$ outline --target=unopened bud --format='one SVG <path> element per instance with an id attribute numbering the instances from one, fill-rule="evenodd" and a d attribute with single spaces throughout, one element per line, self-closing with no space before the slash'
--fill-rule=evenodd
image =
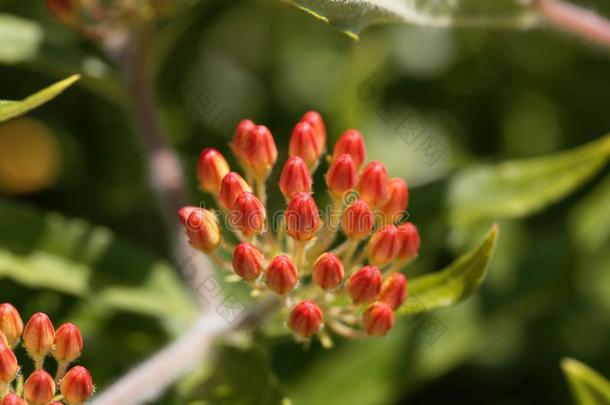
<path id="1" fill-rule="evenodd" d="M 260 179 L 264 178 L 268 175 L 277 159 L 277 149 L 272 135 L 268 128 L 262 125 L 258 125 L 249 131 L 244 137 L 239 155 L 243 157 L 243 161 L 246 168 L 251 171 L 254 175 Z"/>
<path id="2" fill-rule="evenodd" d="M 87 369 L 81 366 L 75 366 L 68 371 L 62 380 L 60 390 L 66 402 L 71 405 L 81 405 L 89 398 L 90 398 L 94 391 L 94 386 L 91 375 Z"/>
<path id="3" fill-rule="evenodd" d="M 39 312 L 32 316 L 26 325 L 23 334 L 23 343 L 30 356 L 34 359 L 41 359 L 51 352 L 55 338 L 55 331 L 52 322 L 46 314 Z"/>
<path id="4" fill-rule="evenodd" d="M 393 225 L 388 225 L 374 233 L 369 242 L 369 255 L 372 263 L 376 265 L 383 265 L 388 263 L 397 257 L 399 247 L 398 232 L 397 228 Z"/>
<path id="5" fill-rule="evenodd" d="M 358 171 L 351 155 L 343 154 L 333 160 L 325 177 L 328 188 L 332 196 L 336 199 L 342 198 L 345 194 L 347 192 L 354 189 L 358 183 Z"/>
<path id="6" fill-rule="evenodd" d="M 44 370 L 37 370 L 32 373 L 26 381 L 24 385 L 24 389 L 25 399 L 32 405 L 45 405 L 49 403 L 55 395 L 56 387 L 52 377 Z"/>
<path id="7" fill-rule="evenodd" d="M 4 398 L 0 404 L 1 405 L 26 405 L 25 401 L 19 397 L 19 396 L 14 393 L 8 393 Z"/>
<path id="8" fill-rule="evenodd" d="M 327 252 L 320 255 L 313 265 L 312 276 L 315 283 L 325 290 L 330 290 L 338 287 L 344 277 L 344 268 L 343 264 L 337 255 Z"/>
<path id="9" fill-rule="evenodd" d="M 234 272 L 245 280 L 250 281 L 257 279 L 263 270 L 264 257 L 260 251 L 253 245 L 246 242 L 242 242 L 235 248 L 232 261 Z"/>
<path id="10" fill-rule="evenodd" d="M 233 139 L 230 145 L 232 150 L 234 154 L 243 165 L 245 162 L 245 157 L 243 153 L 246 143 L 247 137 L 250 131 L 256 127 L 256 124 L 252 121 L 248 119 L 240 121 L 235 131 Z"/>
<path id="11" fill-rule="evenodd" d="M 336 143 L 333 150 L 333 160 L 336 159 L 343 154 L 347 154 L 351 155 L 357 167 L 360 167 L 362 163 L 366 160 L 366 150 L 362 134 L 357 130 L 351 129 L 344 132 Z"/>
<path id="12" fill-rule="evenodd" d="M 19 366 L 16 358 L 13 352 L 9 347 L 2 343 L 0 343 L 0 385 L 7 385 L 11 383 L 19 370 Z"/>
<path id="13" fill-rule="evenodd" d="M 308 193 L 297 193 L 289 203 L 286 212 L 286 222 L 288 234 L 293 238 L 300 241 L 306 241 L 310 240 L 314 237 L 320 226 L 320 218 L 318 208 L 312 196 Z"/>
<path id="14" fill-rule="evenodd" d="M 354 240 L 359 240 L 368 236 L 372 230 L 374 223 L 373 214 L 368 204 L 363 200 L 356 200 L 349 205 L 344 211 L 342 219 L 342 225 L 343 231 L 348 238 Z"/>
<path id="15" fill-rule="evenodd" d="M 360 178 L 358 186 L 358 190 L 362 199 L 366 200 L 373 208 L 380 208 L 385 204 L 386 204 L 390 196 L 389 191 L 389 182 L 387 172 L 385 167 L 380 161 L 373 161 L 366 166 Z"/>
<path id="16" fill-rule="evenodd" d="M 205 191 L 215 194 L 219 192 L 222 180 L 230 170 L 228 163 L 220 152 L 213 148 L 206 148 L 201 153 L 197 165 L 197 175 L 199 180 L 200 188 Z"/>
<path id="17" fill-rule="evenodd" d="M 366 266 L 353 273 L 349 280 L 348 287 L 349 293 L 354 304 L 361 304 L 373 301 L 380 293 L 382 281 L 382 275 L 378 268 L 374 266 Z"/>
<path id="18" fill-rule="evenodd" d="M 401 306 L 405 300 L 407 295 L 407 279 L 402 273 L 394 273 L 387 278 L 383 283 L 381 292 L 378 300 L 386 303 L 394 310 Z"/>
<path id="19" fill-rule="evenodd" d="M 389 198 L 385 205 L 381 208 L 383 213 L 385 216 L 385 223 L 396 223 L 407 209 L 408 201 L 408 189 L 407 184 L 402 178 L 393 178 L 388 181 L 389 194 Z"/>
<path id="20" fill-rule="evenodd" d="M 279 183 L 280 190 L 286 199 L 289 200 L 296 194 L 302 192 L 311 193 L 312 181 L 311 175 L 303 159 L 298 156 L 293 156 L 287 160 L 282 171 Z"/>
<path id="21" fill-rule="evenodd" d="M 214 251 L 219 246 L 221 239 L 220 229 L 214 213 L 208 210 L 192 206 L 188 206 L 178 210 L 179 217 L 185 228 L 186 233 L 189 239 L 189 243 L 195 248 L 207 253 Z"/>
<path id="22" fill-rule="evenodd" d="M 301 121 L 308 122 L 314 129 L 320 150 L 322 152 L 326 149 L 326 145 L 327 135 L 326 128 L 323 120 L 321 116 L 318 112 L 314 111 L 310 111 L 305 113 L 301 119 Z"/>
<path id="23" fill-rule="evenodd" d="M 8 346 L 14 346 L 22 335 L 24 325 L 18 311 L 10 303 L 0 304 L 0 329 L 4 334 L 8 342 Z"/>
<path id="24" fill-rule="evenodd" d="M 55 347 L 53 353 L 53 357 L 59 362 L 71 362 L 80 357 L 83 346 L 83 340 L 80 332 L 77 326 L 71 323 L 65 323 L 58 328 L 55 335 Z"/>
<path id="25" fill-rule="evenodd" d="M 243 233 L 247 238 L 261 233 L 265 230 L 266 222 L 266 214 L 265 209 L 262 204 L 254 194 L 247 192 L 243 192 L 237 199 L 231 212 L 231 221 L 234 227 Z"/>
<path id="26" fill-rule="evenodd" d="M 287 256 L 283 255 L 279 255 L 272 260 L 267 268 L 265 280 L 270 289 L 281 295 L 285 295 L 294 289 L 298 281 L 298 272 L 296 267 L 292 260 Z"/>
<path id="27" fill-rule="evenodd" d="M 230 210 L 232 209 L 238 197 L 244 192 L 252 192 L 251 188 L 245 180 L 236 172 L 230 172 L 222 179 L 219 196 L 219 201 L 223 208 Z"/>
<path id="28" fill-rule="evenodd" d="M 78 20 L 79 9 L 80 7 L 79 0 L 44 0 L 47 8 L 55 18 L 65 24 L 75 24 Z"/>
<path id="29" fill-rule="evenodd" d="M 289 147 L 289 156 L 298 156 L 302 158 L 306 164 L 308 168 L 312 169 L 317 163 L 322 152 L 321 147 L 318 143 L 318 139 L 313 127 L 307 122 L 302 121 L 297 123 L 291 135 Z"/>
<path id="30" fill-rule="evenodd" d="M 0 329 L 0 344 L 4 344 L 5 346 L 9 346 L 8 339 L 7 339 L 5 334 Z"/>
<path id="31" fill-rule="evenodd" d="M 394 315 L 391 308 L 387 303 L 377 302 L 369 306 L 363 315 L 363 326 L 368 335 L 373 336 L 385 336 L 389 330 L 393 327 L 394 321 Z"/>
<path id="32" fill-rule="evenodd" d="M 409 260 L 416 256 L 420 248 L 420 236 L 417 228 L 412 222 L 407 222 L 398 226 L 398 248 L 397 259 L 402 260 Z"/>
<path id="33" fill-rule="evenodd" d="M 289 327 L 296 333 L 303 337 L 308 338 L 315 334 L 320 329 L 323 319 L 323 313 L 317 304 L 313 301 L 302 301 L 294 307 L 290 315 L 288 323 Z"/>

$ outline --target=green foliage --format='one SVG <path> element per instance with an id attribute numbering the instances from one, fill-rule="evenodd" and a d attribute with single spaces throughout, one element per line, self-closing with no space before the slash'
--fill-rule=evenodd
<path id="1" fill-rule="evenodd" d="M 572 358 L 567 358 L 561 361 L 561 366 L 569 383 L 573 395 L 577 405 L 605 405 L 610 403 L 610 382 L 598 373 L 586 365 Z"/>
<path id="2" fill-rule="evenodd" d="M 7 63 L 15 63 L 30 59 L 38 53 L 43 37 L 43 33 L 40 25 L 32 21 L 9 14 L 0 14 L 0 61 Z"/>

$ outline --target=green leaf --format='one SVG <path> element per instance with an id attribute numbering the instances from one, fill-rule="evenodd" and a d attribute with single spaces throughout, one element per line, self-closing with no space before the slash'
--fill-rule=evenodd
<path id="1" fill-rule="evenodd" d="M 43 30 L 36 22 L 9 14 L 0 14 L 0 62 L 9 64 L 22 62 L 32 59 L 37 53 L 43 39 Z"/>
<path id="2" fill-rule="evenodd" d="M 288 0 L 288 2 L 322 20 L 327 22 L 355 38 L 365 28 L 374 24 L 393 22 L 399 22 L 430 27 L 471 26 L 504 26 L 524 28 L 536 24 L 537 20 L 533 12 L 526 6 L 516 0 L 496 0 L 492 2 L 483 0 L 463 0 L 456 2 L 430 0 Z"/>
<path id="3" fill-rule="evenodd" d="M 561 366 L 569 383 L 575 400 L 578 405 L 606 405 L 610 403 L 610 382 L 592 369 L 579 361 L 571 358 L 566 358 L 561 361 Z"/>
<path id="4" fill-rule="evenodd" d="M 494 221 L 504 218 L 519 218 L 534 213 L 559 200 L 569 194 L 603 168 L 610 157 L 610 134 L 586 145 L 550 156 L 470 168 L 458 173 L 450 185 L 449 196 L 450 221 L 455 226 L 465 226 L 483 221 Z"/>
<path id="5" fill-rule="evenodd" d="M 0 123 L 24 114 L 29 111 L 38 107 L 56 97 L 67 88 L 77 81 L 81 77 L 78 75 L 73 75 L 48 87 L 20 101 L 0 100 Z"/>
<path id="6" fill-rule="evenodd" d="M 477 291 L 485 278 L 487 268 L 494 250 L 498 233 L 498 226 L 494 225 L 480 245 L 475 249 L 461 256 L 449 266 L 441 271 L 417 277 L 409 281 L 409 297 L 402 307 L 397 310 L 397 314 L 412 316 L 438 308 L 451 306 L 467 298 Z"/>
<path id="7" fill-rule="evenodd" d="M 590 253 L 602 250 L 610 240 L 610 175 L 581 201 L 573 209 L 569 217 L 569 222 L 571 233 L 578 245 L 579 250 Z"/>

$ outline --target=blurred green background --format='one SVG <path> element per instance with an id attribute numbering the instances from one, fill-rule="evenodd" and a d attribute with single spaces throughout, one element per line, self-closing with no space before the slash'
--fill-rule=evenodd
<path id="1" fill-rule="evenodd" d="M 186 1 L 159 23 L 151 46 L 161 118 L 187 172 L 191 201 L 209 200 L 196 188 L 195 163 L 201 148 L 212 145 L 228 155 L 234 122 L 245 117 L 267 125 L 274 133 L 283 161 L 292 125 L 309 109 L 319 110 L 326 121 L 331 145 L 345 128 L 359 128 L 365 136 L 370 158 L 385 161 L 391 175 L 405 177 L 411 189 L 409 213 L 422 231 L 422 251 L 412 273 L 441 269 L 480 238 L 494 221 L 501 225 L 499 244 L 483 289 L 466 302 L 419 320 L 401 320 L 388 338 L 361 342 L 340 341 L 330 352 L 315 344 L 306 351 L 288 336 L 260 338 L 250 346 L 218 346 L 216 358 L 160 399 L 158 404 L 209 403 L 276 403 L 286 395 L 296 404 L 347 404 L 433 403 L 498 404 L 572 404 L 558 361 L 565 356 L 575 357 L 610 377 L 610 171 L 603 159 L 595 172 L 579 177 L 572 188 L 537 205 L 533 201 L 547 193 L 545 186 L 569 181 L 581 164 L 575 161 L 540 174 L 535 186 L 512 184 L 529 192 L 524 199 L 492 177 L 485 188 L 468 174 L 482 165 L 554 154 L 595 140 L 610 130 L 610 62 L 607 52 L 550 30 L 519 31 L 480 29 L 436 30 L 390 24 L 367 29 L 358 42 L 282 1 Z M 57 324 L 70 319 L 81 327 L 85 336 L 83 363 L 91 370 L 99 390 L 186 330 L 195 313 L 192 301 L 170 262 L 169 237 L 149 184 L 146 164 L 116 67 L 93 45 L 50 17 L 41 1 L 0 0 L 0 99 L 18 99 L 75 72 L 84 75 L 77 86 L 24 118 L 0 125 L 0 302 L 10 301 L 27 317 L 39 310 L 46 311 Z M 408 122 L 410 135 L 442 143 L 444 153 L 433 163 L 418 141 L 410 144 L 397 127 Z M 440 335 L 430 338 L 430 324 L 442 325 Z M 487 212 L 469 203 L 488 200 Z M 610 6 L 600 0 L 592 5 L 610 13 Z M 515 197 L 514 209 L 500 208 Z M 271 192 L 279 207 L 279 190 Z M 315 179 L 322 185 L 322 169 Z"/>

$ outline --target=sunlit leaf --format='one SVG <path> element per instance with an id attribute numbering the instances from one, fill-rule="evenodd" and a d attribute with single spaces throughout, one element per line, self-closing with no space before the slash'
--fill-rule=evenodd
<path id="1" fill-rule="evenodd" d="M 32 59 L 37 53 L 43 38 L 43 30 L 36 22 L 9 14 L 0 14 L 0 63 L 18 63 Z"/>
<path id="2" fill-rule="evenodd" d="M 592 369 L 579 361 L 571 358 L 562 359 L 561 366 L 569 383 L 575 400 L 578 405 L 605 405 L 610 403 L 610 382 Z"/>
<path id="3" fill-rule="evenodd" d="M 77 81 L 81 77 L 78 75 L 73 75 L 46 88 L 35 93 L 20 101 L 0 100 L 0 123 L 24 114 L 31 110 L 36 108 L 56 97 L 67 88 Z"/>

